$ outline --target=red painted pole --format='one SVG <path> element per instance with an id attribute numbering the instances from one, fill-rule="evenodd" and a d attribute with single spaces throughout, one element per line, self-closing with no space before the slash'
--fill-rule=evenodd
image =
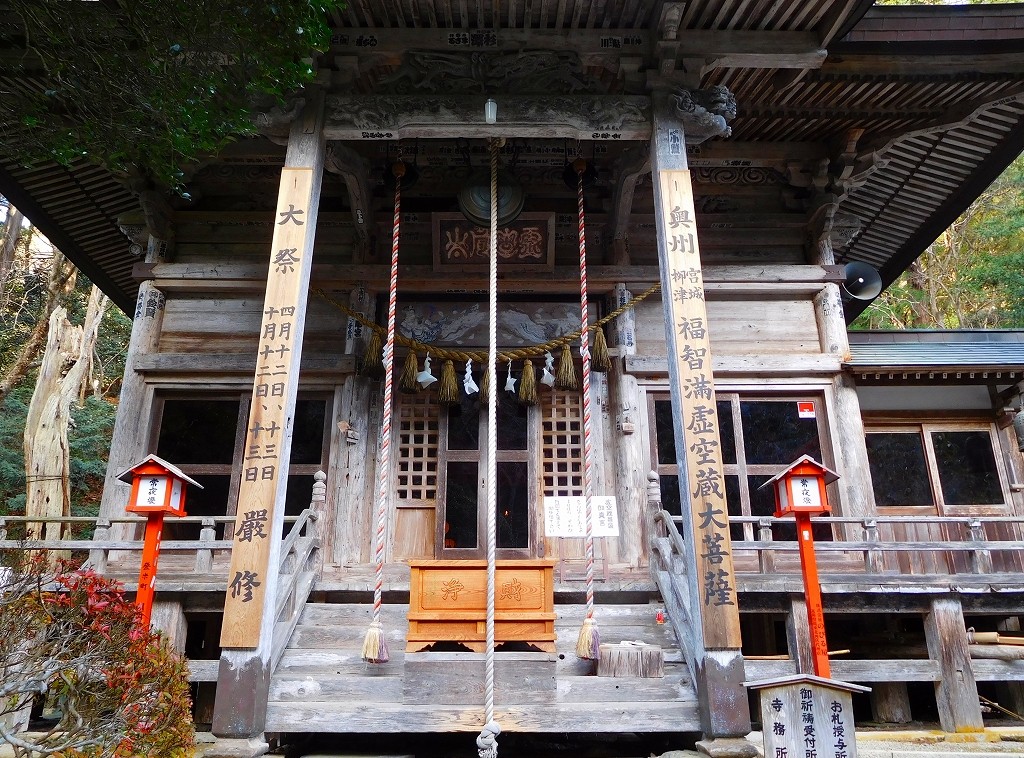
<path id="1" fill-rule="evenodd" d="M 164 512 L 148 513 L 136 601 L 140 607 L 144 630 L 149 629 L 155 590 L 155 581 L 162 529 L 164 518 Z"/>
<path id="2" fill-rule="evenodd" d="M 831 678 L 830 665 L 827 652 L 827 645 L 820 585 L 817 571 L 811 522 L 809 513 L 796 512 L 795 516 L 798 542 L 811 642 L 813 664 L 815 675 L 826 678 Z"/>

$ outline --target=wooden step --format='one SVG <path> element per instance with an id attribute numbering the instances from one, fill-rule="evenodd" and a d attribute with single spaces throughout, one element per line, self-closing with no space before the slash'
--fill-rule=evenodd
<path id="1" fill-rule="evenodd" d="M 301 732 L 375 732 L 386 722 L 389 730 L 407 733 L 479 730 L 482 720 L 484 654 L 465 652 L 404 653 L 408 605 L 384 604 L 381 616 L 390 651 L 390 662 L 370 665 L 361 659 L 362 640 L 372 617 L 372 605 L 308 603 L 272 679 L 267 730 Z M 496 651 L 495 656 L 495 711 L 503 730 L 541 732 L 630 731 L 683 731 L 699 728 L 696 696 L 669 625 L 655 624 L 656 605 L 644 604 L 597 606 L 595 614 L 603 642 L 641 639 L 666 649 L 665 677 L 656 679 L 595 677 L 595 663 L 575 657 L 575 639 L 586 613 L 585 605 L 556 605 L 556 653 Z"/>
<path id="2" fill-rule="evenodd" d="M 395 733 L 478 732 L 484 723 L 483 704 L 473 707 L 441 706 L 431 703 L 412 704 L 362 701 L 312 701 L 301 703 L 271 702 L 268 706 L 266 730 L 272 732 L 370 732 L 387 731 Z M 495 707 L 495 719 L 505 732 L 661 732 L 700 731 L 698 705 L 695 697 L 685 701 L 662 702 L 568 703 Z"/>

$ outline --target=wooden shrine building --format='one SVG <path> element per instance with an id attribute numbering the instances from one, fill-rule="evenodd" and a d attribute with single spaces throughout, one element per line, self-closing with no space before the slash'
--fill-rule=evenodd
<path id="1" fill-rule="evenodd" d="M 1024 607 L 1024 464 L 1012 420 L 1021 407 L 1024 345 L 1017 333 L 848 335 L 846 325 L 867 302 L 843 297 L 848 263 L 866 263 L 890 284 L 1024 148 L 1024 4 L 873 8 L 868 1 L 650 0 L 353 0 L 331 20 L 336 33 L 313 86 L 282 108 L 256 114 L 259 136 L 239 140 L 188 175 L 189 198 L 124 184 L 92 165 L 22 167 L 3 157 L 0 191 L 135 319 L 92 561 L 131 585 L 138 570 L 140 527 L 124 513 L 128 492 L 115 476 L 152 452 L 205 486 L 188 494 L 189 517 L 168 525 L 153 618 L 191 658 L 197 720 L 221 736 L 259 744 L 265 735 L 478 732 L 484 722 L 483 586 L 488 495 L 496 494 L 497 607 L 493 716 L 505 733 L 694 734 L 712 755 L 747 755 L 752 713 L 743 682 L 809 671 L 809 640 L 792 528 L 759 486 L 805 453 L 840 474 L 815 534 L 834 676 L 873 689 L 853 697 L 860 721 L 938 720 L 947 732 L 983 729 L 979 693 L 1018 713 L 1024 708 L 1024 663 L 968 635 L 1019 633 Z M 579 499 L 592 501 L 594 615 L 604 644 L 640 640 L 659 651 L 662 676 L 600 676 L 572 647 L 586 615 L 588 559 Z M 497 284 L 496 454 L 493 477 L 487 474 L 488 405 L 465 387 L 482 384 L 488 341 L 489 197 L 492 155 L 507 221 L 496 234 Z M 580 339 L 582 262 L 586 268 L 590 323 L 602 321 L 612 366 L 589 375 L 590 394 L 547 383 L 566 356 L 581 377 Z M 374 327 L 387 327 L 394 245 L 398 250 L 394 392 L 388 420 L 382 380 L 363 371 Z M 388 663 L 363 663 L 360 645 L 373 619 L 392 649 Z M 402 393 L 400 372 L 412 351 L 423 390 Z M 537 402 L 519 401 L 532 372 Z M 0 74 L 7 91 L 32 85 Z M 457 397 L 441 398 L 454 370 Z"/>

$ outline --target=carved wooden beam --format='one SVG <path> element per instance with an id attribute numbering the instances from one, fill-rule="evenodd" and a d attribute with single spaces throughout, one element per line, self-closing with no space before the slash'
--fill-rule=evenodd
<path id="1" fill-rule="evenodd" d="M 527 137 L 625 141 L 650 139 L 650 98 L 639 96 L 586 95 L 498 97 L 498 122 L 488 125 L 484 120 L 485 95 L 476 96 L 414 95 L 377 96 L 332 95 L 328 97 L 325 131 L 328 140 L 393 140 L 413 138 L 448 138 Z"/>
<path id="2" fill-rule="evenodd" d="M 612 66 L 620 56 L 646 56 L 654 69 L 656 60 L 667 56 L 706 59 L 712 67 L 820 68 L 826 56 L 818 31 L 732 30 L 698 30 L 680 29 L 671 10 L 677 3 L 668 3 L 656 32 L 640 29 L 573 29 L 571 34 L 562 29 L 510 29 L 488 30 L 451 29 L 368 29 L 337 32 L 332 41 L 331 52 L 341 61 L 362 71 L 382 63 L 397 64 L 408 50 L 453 53 L 479 53 L 530 50 L 545 50 L 576 53 L 587 63 L 595 65 L 610 61 Z"/>
<path id="3" fill-rule="evenodd" d="M 630 261 L 627 247 L 625 243 L 628 234 L 635 187 L 640 178 L 651 172 L 650 151 L 644 147 L 624 152 L 616 166 L 617 175 L 615 190 L 612 206 L 612 227 L 611 231 L 613 251 L 613 264 L 618 265 L 629 265 Z"/>
<path id="4" fill-rule="evenodd" d="M 328 146 L 325 163 L 326 170 L 340 175 L 344 181 L 348 192 L 356 239 L 353 257 L 356 262 L 363 262 L 369 247 L 369 228 L 372 222 L 372 196 L 369 181 L 369 163 L 351 148 L 335 143 Z"/>

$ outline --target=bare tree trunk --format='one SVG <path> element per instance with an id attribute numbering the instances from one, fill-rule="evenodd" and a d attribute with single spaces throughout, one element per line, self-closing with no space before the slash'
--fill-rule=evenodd
<path id="1" fill-rule="evenodd" d="M 32 364 L 46 343 L 51 317 L 70 277 L 76 270 L 72 267 L 66 266 L 64 257 L 59 251 L 55 251 L 47 286 L 46 298 L 42 312 L 27 340 L 26 340 L 13 363 L 4 376 L 0 377 L 0 402 L 27 374 Z"/>
<path id="2" fill-rule="evenodd" d="M 14 206 L 8 206 L 8 213 L 3 232 L 0 236 L 0 292 L 5 291 L 10 272 L 13 266 L 15 254 L 20 237 L 22 224 L 24 217 Z"/>
<path id="3" fill-rule="evenodd" d="M 108 299 L 93 286 L 83 326 L 71 325 L 64 307 L 56 308 L 50 316 L 48 335 L 36 385 L 28 410 L 24 438 L 24 454 L 27 485 L 26 516 L 44 519 L 70 515 L 70 462 L 68 436 L 70 405 L 76 398 L 87 373 L 89 361 Z M 29 539 L 60 539 L 65 531 L 59 522 L 46 522 L 45 527 L 40 523 L 30 523 L 26 534 Z"/>

